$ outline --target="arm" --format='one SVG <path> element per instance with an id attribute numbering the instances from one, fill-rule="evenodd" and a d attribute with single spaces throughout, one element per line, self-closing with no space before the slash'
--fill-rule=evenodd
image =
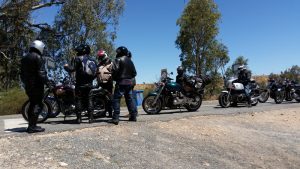
<path id="1" fill-rule="evenodd" d="M 49 81 L 48 76 L 47 78 L 47 73 L 45 69 L 43 59 L 42 60 L 41 56 L 36 56 L 36 62 L 38 70 L 36 71 L 38 71 L 38 75 L 40 79 L 41 79 L 44 84 L 48 83 Z"/>

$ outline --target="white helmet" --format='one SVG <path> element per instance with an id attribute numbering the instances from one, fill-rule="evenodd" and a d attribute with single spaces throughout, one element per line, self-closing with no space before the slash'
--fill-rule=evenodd
<path id="1" fill-rule="evenodd" d="M 36 40 L 32 42 L 30 46 L 30 48 L 34 48 L 38 50 L 40 53 L 40 54 L 44 54 L 43 53 L 45 46 L 45 44 L 41 41 L 40 40 Z"/>
<path id="2" fill-rule="evenodd" d="M 242 65 L 238 67 L 238 70 L 246 70 L 247 69 L 245 65 Z"/>

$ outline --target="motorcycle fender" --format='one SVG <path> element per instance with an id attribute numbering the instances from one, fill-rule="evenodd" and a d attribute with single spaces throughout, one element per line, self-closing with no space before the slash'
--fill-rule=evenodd
<path id="1" fill-rule="evenodd" d="M 223 91 L 220 93 L 230 93 L 227 91 Z"/>
<path id="2" fill-rule="evenodd" d="M 151 92 L 147 95 L 150 96 L 157 96 L 159 94 L 156 92 Z"/>

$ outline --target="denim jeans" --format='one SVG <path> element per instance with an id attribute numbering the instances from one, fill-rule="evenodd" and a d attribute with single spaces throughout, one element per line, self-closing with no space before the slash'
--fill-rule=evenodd
<path id="1" fill-rule="evenodd" d="M 120 100 L 123 95 L 125 96 L 126 104 L 131 117 L 136 117 L 137 111 L 135 107 L 136 107 L 134 102 L 132 98 L 132 86 L 130 85 L 122 85 L 116 84 L 114 92 L 113 101 L 113 107 L 114 111 L 113 114 L 113 119 L 119 120 L 120 110 Z"/>

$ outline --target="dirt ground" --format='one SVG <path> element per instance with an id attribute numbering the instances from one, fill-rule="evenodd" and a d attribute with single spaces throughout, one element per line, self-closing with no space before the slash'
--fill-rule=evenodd
<path id="1" fill-rule="evenodd" d="M 0 138 L 0 168 L 95 168 L 206 168 L 279 168 L 277 169 L 288 168 L 295 169 L 300 167 L 300 110 L 296 109 L 287 109 L 268 112 L 260 112 L 248 114 L 226 115 L 214 115 L 200 116 L 164 122 L 151 122 L 123 123 L 118 126 L 110 125 L 65 132 L 60 133 L 42 134 L 37 134 L 19 137 Z"/>

